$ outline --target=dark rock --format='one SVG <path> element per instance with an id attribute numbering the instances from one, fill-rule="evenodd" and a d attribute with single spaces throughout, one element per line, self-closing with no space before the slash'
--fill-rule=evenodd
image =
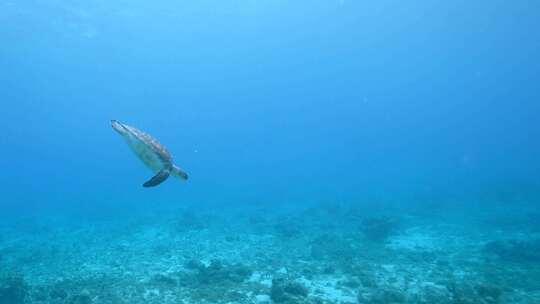
<path id="1" fill-rule="evenodd" d="M 308 293 L 307 288 L 303 285 L 297 282 L 292 281 L 288 281 L 282 278 L 272 279 L 272 284 L 270 292 L 270 298 L 276 303 L 296 303 L 299 299 L 307 297 Z"/>
<path id="2" fill-rule="evenodd" d="M 292 295 L 296 296 L 305 297 L 308 295 L 308 291 L 307 288 L 302 285 L 302 284 L 294 282 L 290 282 L 284 286 L 284 291 L 289 294 Z"/>

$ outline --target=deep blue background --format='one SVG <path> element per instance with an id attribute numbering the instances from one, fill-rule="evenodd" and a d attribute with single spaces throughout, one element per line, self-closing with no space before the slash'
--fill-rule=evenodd
<path id="1" fill-rule="evenodd" d="M 147 205 L 207 202 L 228 203 L 296 203 L 326 199 L 352 201 L 376 195 L 396 197 L 417 192 L 453 193 L 491 191 L 498 187 L 539 187 L 540 151 L 540 2 L 531 0 L 427 1 L 351 1 L 347 0 L 267 1 L 12 1 L 0 0 L 0 168 L 1 203 L 4 209 L 58 211 L 60 206 Z M 186 185 L 172 179 L 154 190 L 140 187 L 152 174 L 132 154 L 108 123 L 114 118 L 148 132 L 164 143 L 192 177 Z"/>

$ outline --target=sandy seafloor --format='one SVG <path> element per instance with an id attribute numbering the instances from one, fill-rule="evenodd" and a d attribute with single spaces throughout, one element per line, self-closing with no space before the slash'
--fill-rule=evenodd
<path id="1" fill-rule="evenodd" d="M 282 205 L 278 207 L 250 205 L 228 206 L 181 206 L 173 210 L 106 215 L 83 217 L 71 216 L 25 217 L 2 221 L 0 225 L 0 304 L 37 303 L 131 303 L 444 303 L 540 303 L 540 219 L 533 207 L 513 206 L 504 203 L 493 204 L 489 211 L 470 203 L 419 204 L 406 210 L 395 204 L 387 206 L 372 202 L 363 206 L 331 203 L 298 206 Z"/>

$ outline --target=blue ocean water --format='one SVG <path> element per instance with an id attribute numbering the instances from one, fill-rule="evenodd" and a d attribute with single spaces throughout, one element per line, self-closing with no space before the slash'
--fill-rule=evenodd
<path id="1" fill-rule="evenodd" d="M 0 304 L 50 303 L 540 303 L 540 90 L 540 4 L 535 1 L 432 1 L 272 0 L 134 1 L 0 0 L 0 169 Z M 155 188 L 141 187 L 153 175 L 110 126 L 112 118 L 150 133 L 169 149 L 176 163 L 191 176 L 186 182 L 171 178 Z"/>

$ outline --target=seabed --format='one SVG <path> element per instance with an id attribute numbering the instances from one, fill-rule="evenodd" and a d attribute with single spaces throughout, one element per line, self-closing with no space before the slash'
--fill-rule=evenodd
<path id="1" fill-rule="evenodd" d="M 36 303 L 102 304 L 175 303 L 286 303 L 340 304 L 367 303 L 540 303 L 540 219 L 533 209 L 516 208 L 520 213 L 501 212 L 497 215 L 471 211 L 464 216 L 463 209 L 446 210 L 421 208 L 405 211 L 398 208 L 380 208 L 371 211 L 367 207 L 326 203 L 299 207 L 268 207 L 240 206 L 227 208 L 187 206 L 173 211 L 81 219 L 46 217 L 34 217 L 2 222 L 0 226 L 0 304 Z"/>

